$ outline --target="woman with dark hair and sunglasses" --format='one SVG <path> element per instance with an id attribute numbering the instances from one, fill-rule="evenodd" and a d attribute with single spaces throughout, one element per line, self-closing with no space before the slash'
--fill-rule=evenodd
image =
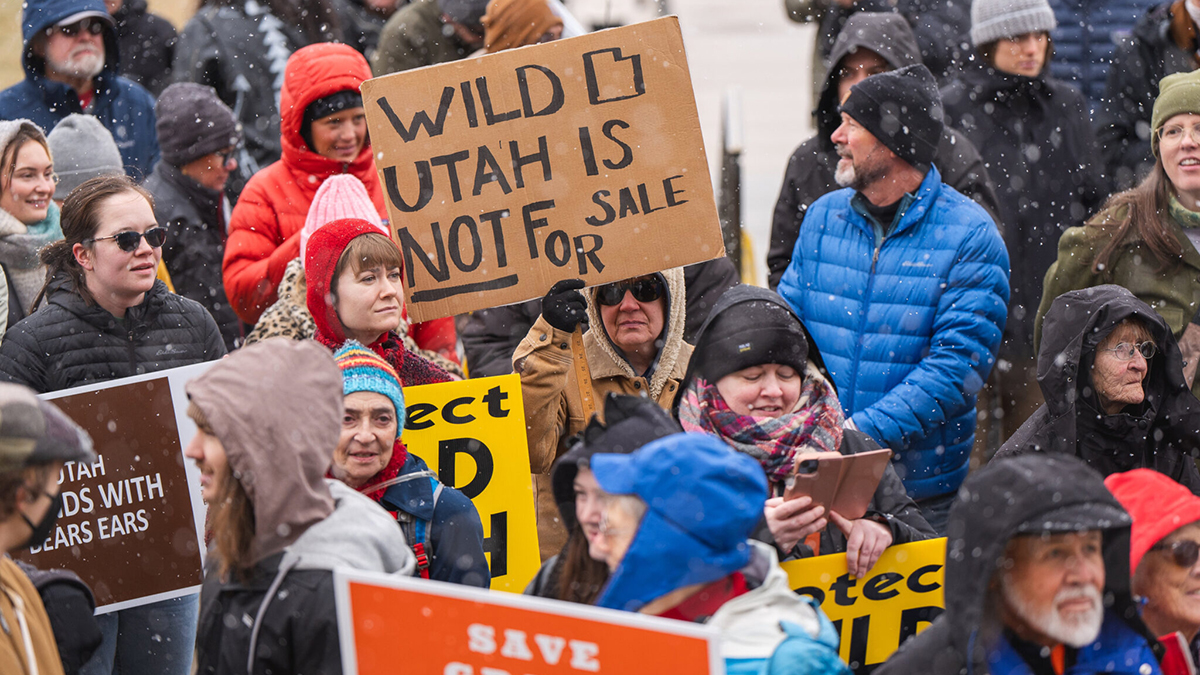
<path id="1" fill-rule="evenodd" d="M 198 302 L 173 294 L 156 275 L 167 231 L 156 222 L 151 195 L 123 174 L 91 178 L 72 191 L 62 205 L 61 220 L 64 238 L 41 249 L 41 261 L 48 267 L 46 283 L 34 304 L 39 309 L 8 330 L 0 347 L 0 380 L 22 384 L 43 393 L 219 359 L 227 353 L 215 320 Z M 98 616 L 104 639 L 85 672 L 109 672 L 115 663 L 121 672 L 186 673 L 191 662 L 198 611 L 197 595 L 190 595 Z M 155 625 L 154 632 L 138 628 Z"/>
<path id="2" fill-rule="evenodd" d="M 37 299 L 38 310 L 8 330 L 0 347 L 0 379 L 26 385 L 42 393 L 218 359 L 227 352 L 214 319 L 200 304 L 170 292 L 155 276 L 167 231 L 156 223 L 151 196 L 125 175 L 110 175 L 87 181 L 69 195 L 62 207 L 63 239 L 41 249 L 41 262 L 47 266 L 47 280 Z"/>
<path id="3" fill-rule="evenodd" d="M 1102 285 L 1063 293 L 1051 303 L 1045 317 L 1038 359 L 1038 381 L 1046 401 L 997 452 L 997 459 L 1031 452 L 1061 452 L 1076 455 L 1105 476 L 1138 468 L 1153 468 L 1200 495 L 1200 474 L 1192 458 L 1200 454 L 1200 403 L 1184 382 L 1182 355 L 1166 320 L 1122 285 Z"/>
<path id="4" fill-rule="evenodd" d="M 1110 475 L 1104 483 L 1132 517 L 1129 565 L 1132 591 L 1141 601 L 1141 618 L 1155 635 L 1166 638 L 1177 632 L 1189 644 L 1193 661 L 1200 661 L 1200 559 L 1200 498 L 1166 476 L 1148 469 L 1136 469 L 1132 471 Z"/>
<path id="5" fill-rule="evenodd" d="M 685 321 L 685 293 L 683 268 L 674 268 L 653 274 L 594 287 L 582 292 L 584 281 L 577 279 L 560 280 L 543 299 L 541 314 L 513 355 L 513 370 L 521 377 L 531 468 L 534 483 L 541 557 L 545 560 L 559 552 L 568 539 L 552 490 L 550 470 L 555 460 L 569 450 L 567 439 L 582 431 L 588 422 L 575 373 L 571 344 L 574 329 L 585 321 L 589 327 L 583 340 L 597 414 L 603 422 L 602 402 L 608 392 L 648 397 L 669 410 L 687 367 L 693 348 L 683 341 Z"/>

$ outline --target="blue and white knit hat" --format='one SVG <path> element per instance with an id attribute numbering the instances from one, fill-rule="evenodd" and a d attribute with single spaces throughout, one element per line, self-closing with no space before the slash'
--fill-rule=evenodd
<path id="1" fill-rule="evenodd" d="M 348 340 L 334 354 L 335 361 L 342 371 L 343 379 L 343 395 L 364 391 L 378 393 L 390 399 L 395 407 L 399 429 L 403 429 L 406 417 L 406 409 L 400 381 L 394 368 L 386 361 L 369 348 L 354 340 Z"/>

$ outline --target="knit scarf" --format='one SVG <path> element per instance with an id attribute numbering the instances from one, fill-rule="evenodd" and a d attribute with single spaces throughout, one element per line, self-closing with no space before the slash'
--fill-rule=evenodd
<path id="1" fill-rule="evenodd" d="M 392 456 L 387 465 L 374 476 L 357 488 L 357 491 L 369 497 L 375 502 L 380 503 L 387 492 L 386 488 L 372 491 L 371 488 L 384 482 L 396 478 L 407 460 L 407 448 L 398 436 L 394 443 Z M 326 478 L 336 478 L 331 470 L 326 473 Z"/>
<path id="2" fill-rule="evenodd" d="M 368 347 L 391 365 L 396 370 L 403 387 L 446 382 L 453 380 L 446 371 L 428 360 L 410 351 L 395 333 L 389 331 Z M 344 344 L 332 338 L 318 328 L 313 338 L 334 352 Z"/>
<path id="3" fill-rule="evenodd" d="M 832 387 L 816 368 L 809 364 L 795 409 L 777 418 L 762 418 L 741 415 L 731 410 L 715 385 L 697 376 L 685 392 L 679 407 L 679 420 L 685 431 L 698 431 L 716 435 L 737 450 L 759 460 L 772 484 L 783 483 L 793 470 L 794 458 L 797 453 L 839 451 L 843 436 L 844 413 Z"/>

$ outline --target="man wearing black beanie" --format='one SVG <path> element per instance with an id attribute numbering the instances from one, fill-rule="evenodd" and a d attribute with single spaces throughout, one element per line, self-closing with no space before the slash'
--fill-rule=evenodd
<path id="1" fill-rule="evenodd" d="M 807 326 L 835 381 L 844 407 L 857 427 L 893 453 L 897 471 L 932 527 L 943 533 L 951 501 L 966 474 L 974 435 L 976 398 L 993 365 L 1006 319 L 1009 294 L 1009 262 L 1005 246 L 988 212 L 946 184 L 933 162 L 943 127 L 942 106 L 935 79 L 924 65 L 917 64 L 866 78 L 852 87 L 841 107 L 841 124 L 831 135 L 839 156 L 835 180 L 846 188 L 820 197 L 807 211 L 788 267 L 777 289 Z"/>

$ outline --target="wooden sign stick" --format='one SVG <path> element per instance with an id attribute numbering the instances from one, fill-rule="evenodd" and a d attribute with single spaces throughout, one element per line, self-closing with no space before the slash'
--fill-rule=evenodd
<path id="1" fill-rule="evenodd" d="M 572 336 L 572 354 L 577 381 L 586 424 L 596 412 L 592 381 L 584 347 L 582 326 L 577 326 Z"/>

